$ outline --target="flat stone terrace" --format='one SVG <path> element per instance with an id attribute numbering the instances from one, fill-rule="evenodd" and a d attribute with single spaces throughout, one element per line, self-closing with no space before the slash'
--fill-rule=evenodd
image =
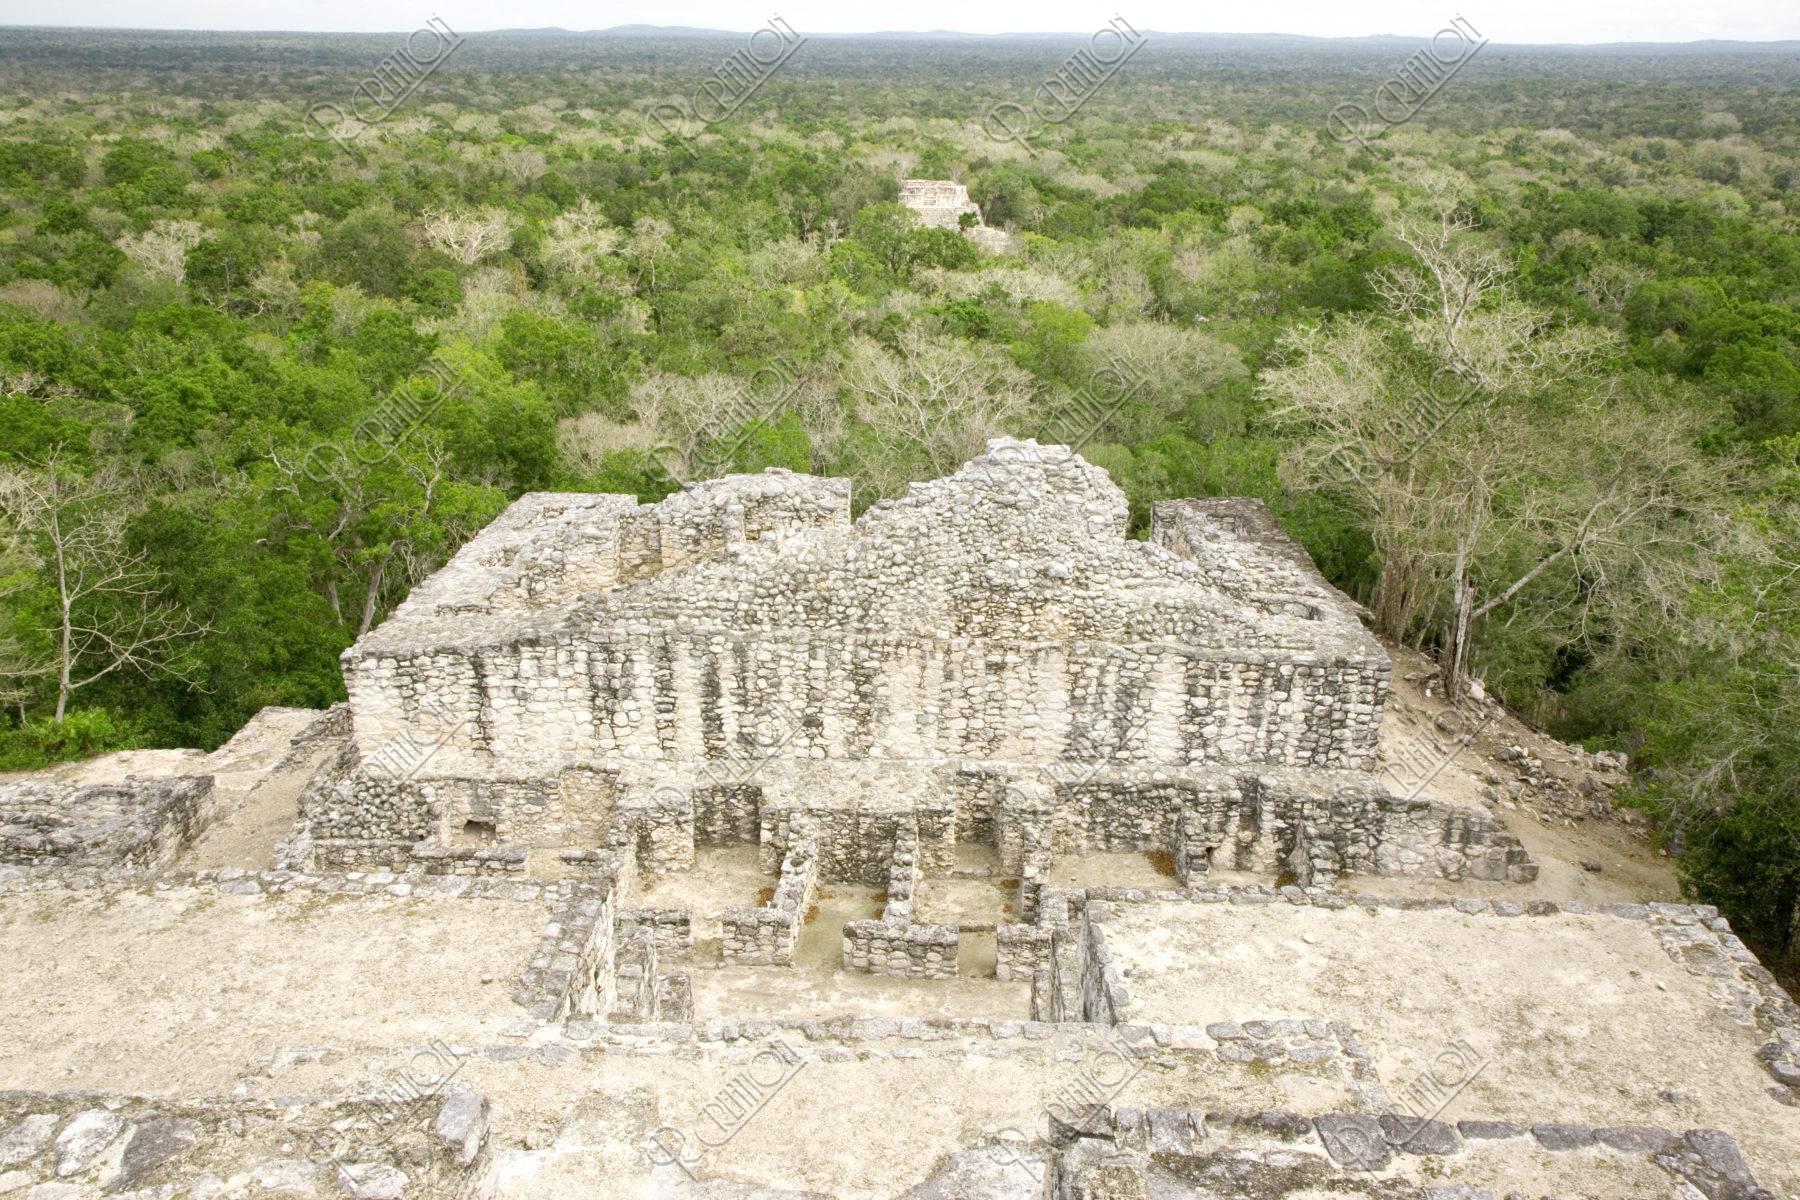
<path id="1" fill-rule="evenodd" d="M 199 1121 L 198 1156 L 234 1179 L 274 1170 L 278 1147 L 210 1124 L 194 1105 L 360 1095 L 428 1053 L 454 1063 L 456 1088 L 483 1096 L 483 1146 L 453 1190 L 463 1196 L 566 1197 L 597 1195 L 1037 1199 L 1052 1178 L 1096 1190 L 1103 1179 L 1144 1180 L 1152 1195 L 1423 1198 L 1679 1196 L 1682 1181 L 1710 1200 L 1796 1195 L 1800 1110 L 1777 1101 L 1774 1045 L 1797 1013 L 1710 912 L 1686 906 L 1396 899 L 1264 887 L 1163 892 L 1093 887 L 1074 897 L 1078 928 L 1117 979 L 1116 1024 L 993 1016 L 704 1016 L 697 1021 L 535 1020 L 515 991 L 573 884 L 230 872 L 130 886 L 46 871 L 0 882 L 0 1114 L 56 1113 L 60 1130 L 106 1095 L 159 1096 L 133 1130 L 165 1120 Z M 1469 1077 L 1423 1117 L 1416 1080 L 1453 1064 Z M 54 1148 L 30 1158 L 35 1178 L 54 1170 Z M 116 1169 L 97 1159 L 84 1182 Z"/>
<path id="2" fill-rule="evenodd" d="M 1429 1087 L 1436 1118 L 1508 1121 L 1526 1127 L 1546 1119 L 1583 1126 L 1645 1125 L 1728 1128 L 1771 1185 L 1800 1188 L 1800 1106 L 1772 1068 L 1774 1046 L 1800 1044 L 1800 1012 L 1732 935 L 1683 906 L 1498 901 L 1396 900 L 1328 894 L 1327 903 L 1296 903 L 1266 892 L 1197 891 L 1166 900 L 1090 900 L 1085 907 L 1093 937 L 1119 973 L 1124 1021 L 1201 1028 L 1232 1041 L 1265 1020 L 1339 1019 L 1357 1031 L 1396 1111 L 1408 1112 L 1409 1095 L 1436 1073 L 1455 1084 Z"/>
<path id="3" fill-rule="evenodd" d="M 246 891 L 244 879 L 194 885 L 32 890 L 0 895 L 0 1088 L 138 1089 L 191 1097 L 228 1093 L 243 1077 L 257 1075 L 271 1055 L 306 1047 L 388 1047 L 440 1039 L 462 1042 L 492 1039 L 526 1015 L 512 997 L 550 919 L 550 902 L 389 892 L 384 884 L 358 895 L 308 890 L 281 894 Z"/>

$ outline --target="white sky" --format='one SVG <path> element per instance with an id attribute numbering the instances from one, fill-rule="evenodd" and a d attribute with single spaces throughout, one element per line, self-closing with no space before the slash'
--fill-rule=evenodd
<path id="1" fill-rule="evenodd" d="M 949 29 L 977 33 L 1020 31 L 1089 32 L 1117 13 L 1140 30 L 1211 32 L 1280 32 L 1333 37 L 1384 33 L 1426 37 L 1459 14 L 1484 35 L 1498 42 L 1682 41 L 1711 38 L 1762 40 L 1800 38 L 1800 0 L 1259 0 L 1255 3 L 1211 4 L 1165 0 L 989 0 L 978 5 L 965 0 L 641 0 L 0 0 L 0 24 L 76 25 L 145 28 L 245 30 L 389 31 L 413 30 L 435 15 L 457 32 L 546 26 L 588 30 L 635 22 L 751 31 L 777 13 L 800 33 Z"/>

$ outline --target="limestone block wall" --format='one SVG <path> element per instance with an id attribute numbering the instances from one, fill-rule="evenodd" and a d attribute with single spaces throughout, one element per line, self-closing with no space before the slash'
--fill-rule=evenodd
<path id="1" fill-rule="evenodd" d="M 565 941 L 559 945 L 559 961 L 566 955 L 573 955 L 573 982 L 569 1012 L 581 1016 L 599 1016 L 609 1012 L 616 998 L 618 943 L 616 919 L 620 890 L 615 883 L 605 888 L 601 898 L 584 900 L 571 907 Z"/>
<path id="2" fill-rule="evenodd" d="M 1263 650 L 1207 651 L 1174 645 L 1036 644 L 996 639 L 918 637 L 866 632 L 684 630 L 674 615 L 634 625 L 597 625 L 555 640 L 347 663 L 360 739 L 432 721 L 445 731 L 431 762 L 433 774 L 478 773 L 496 760 L 545 765 L 625 759 L 727 762 L 760 749 L 754 731 L 774 714 L 792 714 L 775 753 L 812 758 L 922 760 L 1000 758 L 1020 761 L 1234 763 L 1373 769 L 1388 675 L 1385 660 L 1292 655 Z"/>
<path id="3" fill-rule="evenodd" d="M 1068 941 L 1070 899 L 1067 892 L 1046 887 L 1041 890 L 1035 917 L 1018 923 L 1002 923 L 996 926 L 997 951 L 996 980 L 1028 980 L 1033 983 L 1033 1019 L 1060 1019 L 1035 1016 L 1042 1008 L 1060 1010 L 1060 999 L 1052 1000 L 1059 947 Z"/>
<path id="4" fill-rule="evenodd" d="M 443 846 L 427 842 L 411 845 L 404 864 L 428 874 L 472 876 L 524 876 L 528 866 L 528 852 L 522 847 Z"/>
<path id="5" fill-rule="evenodd" d="M 956 974 L 960 932 L 955 926 L 893 923 L 877 920 L 863 920 L 845 923 L 842 964 L 845 970 L 882 975 L 917 978 L 950 978 Z"/>
<path id="6" fill-rule="evenodd" d="M 997 956 L 995 978 L 1001 981 L 1033 979 L 1041 968 L 1050 961 L 1052 954 L 1052 937 L 1050 929 L 1034 924 L 1002 924 L 996 926 Z"/>
<path id="7" fill-rule="evenodd" d="M 1259 503 L 1194 499 L 1157 505 L 1149 543 L 1126 539 L 1127 500 L 1103 472 L 1063 448 L 1000 440 L 959 472 L 875 505 L 852 525 L 847 483 L 779 472 L 704 482 L 651 507 L 622 498 L 539 495 L 524 498 L 344 657 L 358 758 L 344 785 L 307 801 L 308 835 L 320 863 L 505 873 L 523 860 L 490 850 L 605 845 L 653 873 L 690 869 L 696 846 L 759 842 L 762 869 L 775 874 L 795 844 L 811 844 L 820 880 L 888 884 L 894 846 L 912 844 L 921 871 L 948 870 L 958 840 L 996 843 L 1029 920 L 1055 853 L 1167 850 L 1187 877 L 1217 862 L 1322 883 L 1345 871 L 1525 880 L 1536 868 L 1485 813 L 1389 797 L 1372 778 L 1390 667 L 1384 651 Z"/>
<path id="8" fill-rule="evenodd" d="M 382 840 L 408 844 L 423 841 L 438 832 L 439 821 L 433 810 L 435 782 L 392 777 L 357 768 L 355 747 L 351 744 L 342 755 L 342 773 L 322 781 L 326 786 L 309 789 L 301 804 L 315 842 L 330 839 L 352 841 Z"/>
<path id="9" fill-rule="evenodd" d="M 698 786 L 692 789 L 695 809 L 695 837 L 697 845 L 710 846 L 756 843 L 759 839 L 763 788 L 754 784 L 740 783 L 722 783 Z"/>
<path id="10" fill-rule="evenodd" d="M 661 910 L 638 908 L 620 909 L 618 917 L 618 937 L 621 942 L 627 942 L 641 936 L 649 939 L 663 954 L 678 954 L 692 948 L 692 927 L 691 912 L 687 910 Z"/>
<path id="11" fill-rule="evenodd" d="M 956 926 L 920 924 L 912 922 L 914 897 L 923 872 L 922 844 L 917 828 L 909 821 L 898 825 L 889 863 L 888 896 L 881 919 L 847 922 L 844 928 L 841 960 L 844 969 L 866 973 L 917 978 L 947 978 L 956 975 L 960 931 Z"/>
<path id="12" fill-rule="evenodd" d="M 880 811 L 829 807 L 827 798 L 811 804 L 782 797 L 764 802 L 759 856 L 766 871 L 773 869 L 778 859 L 794 841 L 802 839 L 817 847 L 821 879 L 833 882 L 855 882 L 878 886 L 890 884 L 892 847 L 903 841 L 913 846 L 924 871 L 947 872 L 954 860 L 955 812 L 948 806 Z"/>
<path id="13" fill-rule="evenodd" d="M 806 529 L 848 525 L 850 517 L 850 480 L 808 476 L 777 469 L 758 477 L 735 477 L 695 482 L 658 504 L 636 509 L 622 516 L 619 543 L 619 580 L 642 579 L 736 545 Z"/>
<path id="14" fill-rule="evenodd" d="M 344 657 L 358 743 L 366 755 L 409 732 L 431 736 L 431 772 L 448 776 L 493 773 L 495 761 L 540 767 L 625 760 L 720 761 L 771 746 L 758 733 L 783 724 L 773 749 L 786 757 L 926 761 L 965 757 L 1048 762 L 1243 763 L 1372 769 L 1389 664 L 1342 597 L 1300 570 L 1272 520 L 1242 538 L 1214 532 L 1242 528 L 1190 509 L 1170 510 L 1152 544 L 1125 539 L 1125 497 L 1102 472 L 1062 448 L 1000 441 L 961 471 L 876 505 L 849 527 L 843 482 L 779 474 L 712 481 L 646 509 L 606 510 L 584 520 L 643 529 L 642 567 L 621 566 L 617 583 L 558 605 L 505 607 L 480 589 L 554 555 L 530 547 L 464 554 Z M 569 497 L 528 497 L 544 513 Z"/>
<path id="15" fill-rule="evenodd" d="M 1035 913 L 1041 889 L 1048 879 L 1053 856 L 1053 832 L 1056 821 L 1056 794 L 1053 786 L 1037 781 L 1025 781 L 1008 784 L 1001 794 L 1000 808 L 993 818 L 997 847 L 1003 871 L 1020 880 L 1021 919 L 1030 920 Z"/>
<path id="16" fill-rule="evenodd" d="M 798 839 L 790 844 L 784 856 L 772 899 L 760 908 L 729 908 L 721 917 L 724 961 L 729 964 L 791 965 L 801 931 L 816 894 L 820 863 L 815 845 Z"/>
<path id="17" fill-rule="evenodd" d="M 1168 851 L 1183 876 L 1203 874 L 1211 865 L 1291 876 L 1302 882 L 1328 882 L 1345 873 L 1531 881 L 1537 869 L 1517 841 L 1482 810 L 1390 795 L 1377 778 L 1360 772 L 1175 770 L 1139 768 L 1093 771 L 1072 779 L 1058 771 L 1034 771 L 1006 784 L 991 818 L 1003 870 L 1022 879 L 1021 894 L 1027 917 L 1054 855 L 1103 851 Z M 991 763 L 979 771 L 960 763 L 955 777 L 1004 769 Z"/>
<path id="18" fill-rule="evenodd" d="M 639 871 L 651 874 L 667 874 L 691 869 L 696 861 L 695 808 L 692 794 L 676 787 L 659 787 L 651 789 L 627 789 L 618 806 L 613 812 L 604 838 L 607 848 L 633 859 Z"/>
<path id="19" fill-rule="evenodd" d="M 29 781 L 0 784 L 0 865 L 53 866 L 111 866 L 152 870 L 168 866 L 208 826 L 214 813 L 213 780 L 210 776 L 131 776 L 117 784 L 81 785 Z"/>
<path id="20" fill-rule="evenodd" d="M 957 842 L 998 844 L 996 815 L 1001 809 L 1008 782 L 1007 774 L 1004 770 L 986 769 L 973 765 L 954 764 L 949 773 L 949 789 L 955 805 L 956 822 L 955 837 Z"/>
<path id="21" fill-rule="evenodd" d="M 1080 971 L 1083 1020 L 1111 1024 L 1127 1020 L 1133 1014 L 1133 1005 L 1121 970 L 1106 943 L 1103 924 L 1110 911 L 1104 902 L 1088 900 L 1082 909 L 1080 923 Z"/>
<path id="22" fill-rule="evenodd" d="M 1191 813 L 1180 823 L 1178 841 L 1186 870 L 1192 872 L 1203 863 L 1288 875 L 1301 884 L 1332 882 L 1340 873 L 1376 874 L 1530 882 L 1538 871 L 1520 844 L 1484 811 L 1390 795 L 1378 782 L 1350 777 L 1327 782 L 1303 774 L 1239 776 L 1235 787 L 1219 786 L 1166 799 L 1169 804 Z"/>
<path id="23" fill-rule="evenodd" d="M 919 856 L 919 840 L 915 823 L 904 822 L 898 827 L 891 858 L 887 890 L 882 920 L 891 923 L 911 923 L 914 898 L 923 877 Z"/>

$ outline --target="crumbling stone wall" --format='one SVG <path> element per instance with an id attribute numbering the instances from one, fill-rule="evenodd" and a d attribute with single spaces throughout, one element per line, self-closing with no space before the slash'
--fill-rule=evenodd
<path id="1" fill-rule="evenodd" d="M 1030 980 L 1051 960 L 1053 949 L 1052 932 L 1048 927 L 1023 923 L 1015 924 L 1001 923 L 996 928 L 997 957 L 995 977 L 999 981 Z"/>
<path id="2" fill-rule="evenodd" d="M 834 882 L 857 882 L 877 886 L 889 884 L 892 865 L 891 848 L 898 844 L 910 845 L 925 870 L 936 872 L 948 871 L 954 859 L 954 812 L 947 806 L 880 810 L 831 808 L 824 796 L 814 803 L 773 799 L 764 810 L 760 854 L 766 870 L 772 868 L 775 860 L 795 839 L 803 839 L 817 847 L 822 878 Z"/>
<path id="3" fill-rule="evenodd" d="M 1089 900 L 1083 907 L 1080 918 L 1079 954 L 1082 1008 L 1081 1020 L 1114 1025 L 1129 1019 L 1135 1009 L 1122 973 L 1106 943 L 1104 923 L 1111 911 L 1103 901 Z"/>
<path id="4" fill-rule="evenodd" d="M 366 754 L 405 730 L 429 723 L 442 731 L 431 771 L 477 777 L 499 760 L 547 765 L 614 758 L 706 761 L 758 746 L 755 729 L 785 723 L 773 751 L 786 757 L 1258 763 L 1371 768 L 1388 668 L 1385 656 L 1329 591 L 1304 594 L 1304 604 L 1274 603 L 1222 570 L 1217 587 L 1193 558 L 1124 537 L 1126 501 L 1102 472 L 1060 449 L 1006 442 L 959 473 L 874 507 L 855 525 L 796 519 L 671 570 L 609 588 L 604 600 L 503 613 L 498 604 L 448 623 L 429 603 L 409 604 L 345 656 L 359 743 Z M 793 506 L 822 482 L 784 474 L 712 481 L 703 512 L 732 513 L 734 495 Z M 446 573 L 474 571 L 461 554 Z"/>
<path id="5" fill-rule="evenodd" d="M 619 911 L 617 935 L 619 942 L 623 944 L 639 937 L 645 937 L 654 944 L 660 953 L 677 954 L 690 950 L 693 941 L 691 912 L 687 910 L 658 910 L 639 908 L 630 908 Z"/>
<path id="6" fill-rule="evenodd" d="M 454 1079 L 471 1050 L 435 1042 L 416 1049 L 404 1071 L 371 1079 L 367 1094 L 270 1100 L 222 1099 L 196 1100 L 35 1091 L 0 1091 L 0 1175 L 8 1195 L 50 1197 L 100 1196 L 153 1197 L 277 1193 L 290 1196 L 446 1196 L 462 1194 L 481 1165 L 487 1137 L 487 1101 L 449 1084 L 436 1091 L 433 1081 Z"/>
<path id="7" fill-rule="evenodd" d="M 628 789 L 618 808 L 614 811 L 605 836 L 606 845 L 622 855 L 632 855 L 640 871 L 652 874 L 664 874 L 692 869 L 696 860 L 695 807 L 692 794 L 679 788 Z"/>
<path id="8" fill-rule="evenodd" d="M 767 904 L 755 908 L 739 907 L 726 910 L 721 917 L 724 962 L 730 964 L 790 965 L 803 926 L 816 894 L 819 866 L 816 848 L 811 842 L 796 840 L 787 847 L 772 898 Z"/>
<path id="9" fill-rule="evenodd" d="M 1534 868 L 1483 813 L 1388 799 L 1372 778 L 1390 667 L 1381 647 L 1258 503 L 1187 500 L 1158 505 L 1149 543 L 1126 538 L 1128 502 L 1106 474 L 1065 449 L 1002 439 L 956 473 L 875 505 L 852 525 L 847 482 L 776 472 L 709 481 L 648 507 L 626 498 L 539 494 L 521 500 L 344 657 L 356 749 L 343 783 L 307 805 L 309 844 L 321 863 L 505 873 L 524 860 L 489 850 L 603 844 L 655 873 L 690 869 L 696 846 L 758 842 L 762 868 L 772 875 L 797 839 L 814 845 L 821 879 L 883 884 L 908 821 L 925 871 L 949 869 L 957 841 L 994 841 L 1030 915 L 1054 853 L 1095 849 L 1166 850 L 1186 878 L 1217 860 L 1312 882 L 1352 870 L 1519 880 Z"/>
<path id="10" fill-rule="evenodd" d="M 917 978 L 947 978 L 956 975 L 960 932 L 957 926 L 913 923 L 913 899 L 923 873 L 920 833 L 910 821 L 899 824 L 889 859 L 888 892 L 881 919 L 846 922 L 843 933 L 842 965 L 845 969 L 865 973 Z"/>
<path id="11" fill-rule="evenodd" d="M 1200 775 L 1159 781 L 1139 775 L 1091 780 L 1059 788 L 1056 835 L 1059 847 L 1074 850 L 1170 850 L 1184 879 L 1202 874 L 1210 865 L 1289 876 L 1299 883 L 1327 883 L 1346 873 L 1530 882 L 1538 871 L 1520 844 L 1484 811 L 1392 795 L 1376 780 L 1360 773 L 1271 772 Z"/>
<path id="12" fill-rule="evenodd" d="M 210 823 L 213 813 L 213 779 L 209 776 L 130 776 L 118 784 L 80 785 L 36 781 L 0 783 L 0 865 L 47 866 L 113 866 L 151 871 L 168 866 Z"/>

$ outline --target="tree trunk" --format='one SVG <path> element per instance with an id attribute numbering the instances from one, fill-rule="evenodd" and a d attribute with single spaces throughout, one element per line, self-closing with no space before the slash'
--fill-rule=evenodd
<path id="1" fill-rule="evenodd" d="M 1787 941 L 1786 956 L 1790 969 L 1800 975 L 1800 898 L 1797 898 Z"/>
<path id="2" fill-rule="evenodd" d="M 368 632 L 377 609 L 379 595 L 383 584 L 388 559 L 384 557 L 373 569 L 365 594 L 357 636 L 358 640 Z"/>
<path id="3" fill-rule="evenodd" d="M 55 723 L 60 725 L 64 720 L 70 695 L 72 691 L 72 623 L 69 608 L 65 603 L 62 612 L 62 624 L 59 648 L 59 679 L 58 696 L 54 717 Z"/>
<path id="4" fill-rule="evenodd" d="M 1446 701 L 1452 704 L 1460 703 L 1466 691 L 1468 659 L 1474 612 L 1474 585 L 1466 578 L 1467 566 L 1466 545 L 1459 541 L 1451 585 L 1453 608 L 1448 635 L 1441 656 L 1440 675 Z"/>

